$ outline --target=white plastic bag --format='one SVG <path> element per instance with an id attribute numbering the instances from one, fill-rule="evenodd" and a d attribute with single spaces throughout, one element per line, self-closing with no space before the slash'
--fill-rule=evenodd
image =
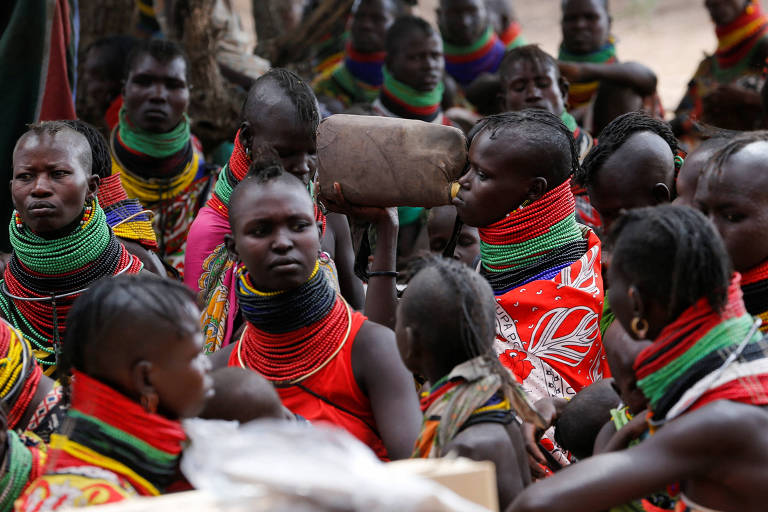
<path id="1" fill-rule="evenodd" d="M 370 449 L 345 431 L 328 427 L 273 420 L 262 420 L 239 426 L 234 422 L 193 419 L 183 422 L 191 443 L 184 453 L 181 466 L 184 474 L 195 488 L 207 491 L 223 502 L 259 496 L 290 498 L 295 505 L 312 504 L 316 510 L 381 511 L 413 512 L 428 511 L 456 511 L 479 512 L 485 509 L 460 497 L 448 489 L 426 479 L 387 470 Z"/>

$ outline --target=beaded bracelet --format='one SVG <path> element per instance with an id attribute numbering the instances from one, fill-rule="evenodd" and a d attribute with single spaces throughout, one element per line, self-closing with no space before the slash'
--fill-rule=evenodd
<path id="1" fill-rule="evenodd" d="M 373 271 L 368 273 L 368 277 L 392 277 L 397 278 L 400 274 L 396 271 Z"/>

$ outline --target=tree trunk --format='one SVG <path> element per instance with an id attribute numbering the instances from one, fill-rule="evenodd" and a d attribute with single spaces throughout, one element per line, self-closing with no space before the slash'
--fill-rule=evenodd
<path id="1" fill-rule="evenodd" d="M 239 123 L 241 105 L 244 99 L 243 94 L 225 82 L 216 61 L 216 45 L 219 35 L 212 25 L 211 20 L 215 0 L 187 0 L 188 10 L 184 23 L 182 41 L 190 62 L 190 105 L 189 114 L 192 121 L 192 130 L 208 151 L 222 141 L 232 139 Z"/>

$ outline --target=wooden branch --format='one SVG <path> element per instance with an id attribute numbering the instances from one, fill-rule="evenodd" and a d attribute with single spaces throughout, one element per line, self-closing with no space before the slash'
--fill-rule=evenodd
<path id="1" fill-rule="evenodd" d="M 277 67 L 297 62 L 305 58 L 310 47 L 320 42 L 340 19 L 347 16 L 355 0 L 322 0 L 319 5 L 295 31 L 281 34 L 277 38 L 260 43 L 257 53 L 268 56 L 273 65 Z"/>

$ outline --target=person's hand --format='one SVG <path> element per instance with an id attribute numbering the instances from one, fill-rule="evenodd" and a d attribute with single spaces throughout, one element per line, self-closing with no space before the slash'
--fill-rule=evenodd
<path id="1" fill-rule="evenodd" d="M 530 469 L 533 477 L 539 479 L 543 478 L 548 475 L 546 469 L 547 461 L 539 446 L 539 441 L 544 432 L 550 427 L 559 416 L 567 403 L 565 399 L 553 397 L 545 397 L 535 403 L 535 407 L 545 422 L 547 428 L 538 429 L 532 423 L 524 422 L 522 427 L 528 460 Z"/>
<path id="2" fill-rule="evenodd" d="M 646 410 L 636 415 L 620 430 L 624 433 L 627 440 L 627 446 L 632 441 L 639 438 L 641 436 L 650 428 L 646 419 L 648 411 Z"/>
<path id="3" fill-rule="evenodd" d="M 558 66 L 560 73 L 564 78 L 570 82 L 579 82 L 584 81 L 583 73 L 583 69 L 581 65 L 576 63 L 570 62 L 558 61 Z"/>
<path id="4" fill-rule="evenodd" d="M 353 205 L 347 201 L 343 194 L 341 184 L 334 182 L 332 194 L 328 195 L 323 195 L 323 202 L 330 211 L 343 214 L 378 225 L 386 223 L 392 226 L 398 226 L 398 216 L 396 207 L 388 207 L 390 208 Z M 318 193 L 320 196 L 320 188 L 318 183 Z"/>
<path id="5" fill-rule="evenodd" d="M 638 414 L 623 427 L 614 434 L 603 448 L 601 453 L 605 453 L 623 450 L 627 448 L 632 441 L 639 438 L 649 428 L 646 419 L 648 411 L 647 410 Z"/>

